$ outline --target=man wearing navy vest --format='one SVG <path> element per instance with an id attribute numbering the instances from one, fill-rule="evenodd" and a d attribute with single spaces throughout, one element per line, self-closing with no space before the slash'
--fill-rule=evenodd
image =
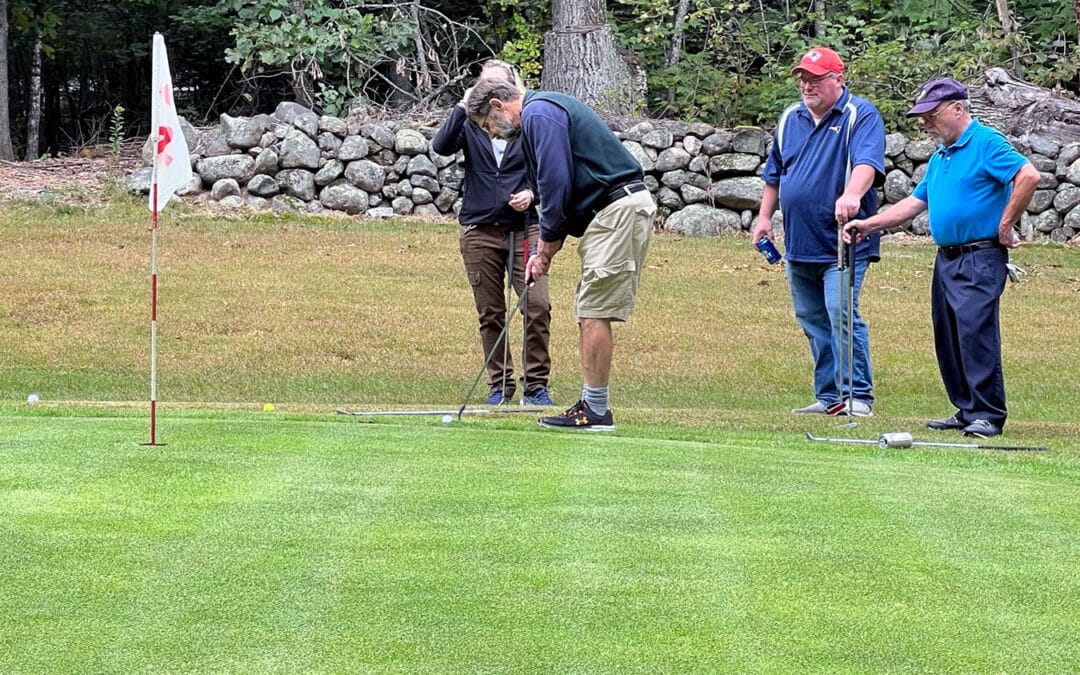
<path id="1" fill-rule="evenodd" d="M 608 390 L 613 350 L 612 321 L 627 321 L 634 308 L 657 207 L 643 181 L 643 169 L 594 110 L 571 96 L 554 92 L 527 91 L 507 81 L 481 76 L 466 102 L 469 118 L 495 138 L 511 139 L 520 135 L 540 202 L 540 240 L 537 251 L 526 264 L 527 279 L 539 279 L 547 274 L 553 257 L 568 236 L 578 237 L 581 272 L 573 306 L 579 327 L 579 349 L 584 381 L 581 400 L 560 415 L 539 418 L 540 426 L 589 431 L 612 431 L 615 427 L 609 404 Z"/>
<path id="2" fill-rule="evenodd" d="M 948 77 L 925 82 L 907 115 L 915 116 L 941 147 L 931 156 L 926 172 L 912 194 L 884 212 L 864 220 L 852 220 L 845 228 L 845 237 L 861 239 L 874 232 L 905 222 L 927 209 L 931 236 L 939 247 L 934 266 L 931 289 L 931 309 L 937 359 L 946 394 L 958 411 L 948 417 L 927 421 L 927 427 L 934 430 L 960 430 L 966 435 L 984 438 L 1001 434 L 1007 415 L 1001 358 L 1000 301 L 1008 271 L 1008 249 L 1021 245 L 1013 228 L 1027 207 L 1041 178 L 1036 168 L 997 131 L 972 118 L 965 85 Z"/>
<path id="3" fill-rule="evenodd" d="M 837 266 L 838 228 L 853 218 L 874 215 L 878 205 L 874 187 L 884 183 L 885 132 L 881 115 L 870 102 L 852 95 L 845 85 L 843 60 L 832 50 L 817 46 L 806 53 L 792 70 L 801 92 L 801 101 L 789 107 L 780 118 L 762 176 L 765 184 L 760 210 L 752 234 L 752 244 L 772 235 L 772 217 L 778 205 L 783 215 L 786 270 L 796 318 L 808 339 L 814 365 L 814 402 L 791 413 L 812 414 L 871 416 L 874 399 L 867 326 L 859 312 L 859 294 L 869 263 L 879 260 L 879 236 L 870 237 L 858 246 L 854 268 L 853 315 L 851 390 L 847 391 L 847 341 L 841 344 L 843 328 L 847 323 L 846 307 L 841 307 L 840 292 L 841 274 Z"/>

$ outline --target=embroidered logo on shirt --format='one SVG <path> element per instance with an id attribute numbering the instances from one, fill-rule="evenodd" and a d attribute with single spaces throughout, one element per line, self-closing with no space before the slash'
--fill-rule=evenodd
<path id="1" fill-rule="evenodd" d="M 832 132 L 840 134 L 839 133 L 842 127 L 841 125 L 837 125 L 835 126 L 831 126 L 827 129 Z"/>

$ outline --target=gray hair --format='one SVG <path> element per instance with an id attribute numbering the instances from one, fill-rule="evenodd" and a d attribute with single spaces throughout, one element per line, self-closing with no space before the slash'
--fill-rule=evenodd
<path id="1" fill-rule="evenodd" d="M 514 84 L 523 91 L 525 88 L 524 82 L 514 67 L 510 64 L 504 61 L 497 59 L 488 59 L 482 66 L 481 77 L 491 76 L 493 77 L 499 74 L 505 74 L 506 79 Z"/>
<path id="2" fill-rule="evenodd" d="M 519 87 L 514 83 L 506 81 L 503 77 L 494 77 L 482 74 L 472 89 L 466 105 L 466 111 L 469 118 L 479 125 L 491 113 L 491 100 L 497 99 L 503 102 L 516 101 L 524 95 L 524 89 Z"/>

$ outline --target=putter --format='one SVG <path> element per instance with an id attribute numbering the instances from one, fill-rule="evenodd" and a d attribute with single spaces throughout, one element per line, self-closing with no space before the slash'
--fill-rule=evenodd
<path id="1" fill-rule="evenodd" d="M 817 437 L 807 431 L 806 436 L 809 441 L 845 444 L 876 445 L 883 449 L 903 449 L 915 446 L 922 447 L 965 448 L 1012 451 L 1048 451 L 1048 446 L 999 445 L 975 443 L 937 442 L 917 441 L 912 439 L 912 434 L 905 432 L 897 432 L 883 433 L 877 440 L 871 439 L 836 438 Z"/>
<path id="2" fill-rule="evenodd" d="M 528 305 L 527 300 L 522 302 L 521 310 L 523 322 L 522 344 L 521 353 L 522 390 L 520 399 L 520 403 L 524 406 L 528 388 L 527 356 L 528 348 Z M 529 256 L 529 225 L 526 223 L 522 239 L 522 265 L 523 285 L 525 272 Z"/>
<path id="3" fill-rule="evenodd" d="M 451 415 L 459 415 L 520 414 L 527 413 L 531 414 L 543 412 L 545 409 L 541 407 L 500 407 L 493 408 L 480 408 L 463 410 L 453 409 L 423 410 L 387 410 L 365 411 L 353 411 L 341 408 L 336 410 L 336 414 L 361 417 L 397 416 L 428 416 Z"/>
<path id="4" fill-rule="evenodd" d="M 840 315 L 840 339 L 841 357 L 846 353 L 847 363 L 847 400 L 845 405 L 847 422 L 837 428 L 855 428 L 859 424 L 852 419 L 853 399 L 853 311 L 855 243 L 847 244 L 843 237 L 843 228 L 837 224 L 837 262 L 840 275 L 839 284 L 839 312 L 847 311 L 846 332 L 847 343 L 845 348 L 845 325 L 844 316 Z M 841 402 L 844 403 L 843 380 L 843 358 L 841 358 Z"/>
<path id="5" fill-rule="evenodd" d="M 509 346 L 508 333 L 506 329 L 509 325 L 514 312 L 511 307 L 513 288 L 514 261 L 516 253 L 514 245 L 514 233 L 511 229 L 508 233 L 507 256 L 506 268 L 507 272 L 507 279 L 505 303 L 507 311 L 504 321 L 504 328 L 503 332 L 505 340 L 503 341 L 502 384 L 502 391 L 505 397 L 509 356 Z"/>
<path id="6" fill-rule="evenodd" d="M 465 397 L 457 413 L 459 421 L 464 413 L 465 409 L 479 382 L 486 370 L 487 365 L 502 341 L 505 339 L 510 324 L 507 320 L 496 341 L 492 346 L 483 363 L 480 370 Z M 514 305 L 510 313 L 511 315 L 517 311 L 526 297 L 531 284 L 527 284 L 523 287 L 523 291 Z"/>

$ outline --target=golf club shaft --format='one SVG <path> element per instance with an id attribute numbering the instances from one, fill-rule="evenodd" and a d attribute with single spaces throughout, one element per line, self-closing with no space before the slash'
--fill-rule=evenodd
<path id="1" fill-rule="evenodd" d="M 528 393 L 528 375 L 527 364 L 528 342 L 528 302 L 524 299 L 521 310 L 523 326 L 522 331 L 521 363 L 522 385 L 521 397 L 520 400 L 524 403 L 524 398 Z M 522 239 L 522 261 L 521 265 L 523 284 L 525 283 L 525 272 L 528 260 L 530 247 L 529 224 L 525 223 Z"/>
<path id="2" fill-rule="evenodd" d="M 507 377 L 509 369 L 509 343 L 507 330 L 514 312 L 511 308 L 511 303 L 513 291 L 514 261 L 516 257 L 516 250 L 514 244 L 514 232 L 511 228 L 508 232 L 506 271 L 507 275 L 507 280 L 505 296 L 505 304 L 507 311 L 504 321 L 504 334 L 505 338 L 503 342 L 502 381 L 501 390 L 505 396 L 507 389 Z"/>
<path id="3" fill-rule="evenodd" d="M 459 420 L 467 405 L 486 369 L 488 363 L 502 342 L 506 337 L 510 322 L 506 321 L 498 337 L 486 356 L 481 368 L 464 399 L 457 413 Z M 517 311 L 526 296 L 530 285 L 526 284 L 522 292 L 510 313 L 512 314 Z"/>

